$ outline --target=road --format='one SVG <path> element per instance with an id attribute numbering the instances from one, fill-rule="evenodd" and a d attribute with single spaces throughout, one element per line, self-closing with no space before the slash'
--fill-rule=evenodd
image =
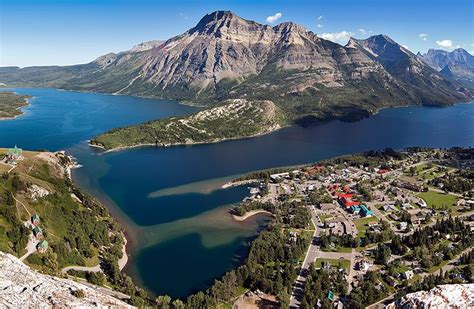
<path id="1" fill-rule="evenodd" d="M 33 233 L 30 233 L 28 242 L 26 248 L 24 248 L 28 251 L 22 256 L 20 258 L 21 261 L 24 261 L 28 256 L 36 251 L 36 246 L 38 242 L 38 240 L 34 237 Z"/>
<path id="2" fill-rule="evenodd" d="M 294 283 L 293 288 L 290 299 L 290 308 L 299 308 L 301 299 L 303 295 L 304 289 L 304 282 L 305 282 L 309 267 L 318 257 L 320 252 L 317 243 L 318 231 L 318 227 L 321 223 L 319 218 L 312 208 L 312 206 L 308 206 L 310 209 L 312 216 L 311 220 L 315 228 L 310 245 L 307 252 L 301 268 L 297 278 Z"/>
<path id="3" fill-rule="evenodd" d="M 63 273 L 67 273 L 68 270 L 86 271 L 93 272 L 101 272 L 102 270 L 100 266 L 100 264 L 98 264 L 98 265 L 90 267 L 83 266 L 79 266 L 75 265 L 76 266 L 69 266 L 65 267 L 60 271 Z"/>

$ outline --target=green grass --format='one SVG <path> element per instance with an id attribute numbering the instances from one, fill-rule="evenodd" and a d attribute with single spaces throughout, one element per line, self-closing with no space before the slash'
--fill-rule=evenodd
<path id="1" fill-rule="evenodd" d="M 334 249 L 325 250 L 327 249 L 321 249 L 322 251 L 331 252 L 349 253 L 353 252 L 351 247 L 345 247 L 339 246 Z"/>
<path id="2" fill-rule="evenodd" d="M 315 267 L 320 268 L 321 268 L 323 263 L 329 263 L 334 267 L 343 268 L 348 270 L 350 267 L 350 260 L 344 259 L 328 259 L 318 258 L 315 262 Z"/>
<path id="3" fill-rule="evenodd" d="M 455 196 L 448 194 L 441 193 L 433 191 L 426 191 L 428 192 L 423 192 L 418 194 L 419 197 L 426 201 L 428 207 L 438 210 L 443 209 L 449 210 L 457 201 L 459 199 Z"/>
<path id="4" fill-rule="evenodd" d="M 330 215 L 324 214 L 320 214 L 322 215 L 319 215 L 319 217 L 322 223 L 324 223 L 327 219 L 333 217 Z"/>
<path id="5" fill-rule="evenodd" d="M 436 272 L 443 267 L 448 264 L 449 261 L 447 261 L 443 260 L 439 265 L 430 267 L 428 270 L 429 273 L 434 273 Z"/>
<path id="6" fill-rule="evenodd" d="M 368 223 L 371 222 L 378 222 L 378 218 L 374 216 L 370 217 L 369 217 L 358 219 L 357 219 L 353 221 L 357 228 L 358 232 L 357 237 L 364 237 L 366 232 L 368 229 L 369 228 Z"/>

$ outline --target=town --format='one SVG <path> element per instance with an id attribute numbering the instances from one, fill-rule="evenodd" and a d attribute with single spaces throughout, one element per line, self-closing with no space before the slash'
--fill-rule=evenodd
<path id="1" fill-rule="evenodd" d="M 312 308 L 328 301 L 335 306 L 349 305 L 359 296 L 362 305 L 377 308 L 394 308 L 402 303 L 405 292 L 415 292 L 432 274 L 448 278 L 437 282 L 462 283 L 474 282 L 472 256 L 474 221 L 474 173 L 473 169 L 474 153 L 473 149 L 459 149 L 441 150 L 412 148 L 401 152 L 389 149 L 382 152 L 369 152 L 362 155 L 353 155 L 282 171 L 266 171 L 249 175 L 240 182 L 255 178 L 258 186 L 248 188 L 251 194 L 236 210 L 256 213 L 266 211 L 278 216 L 277 205 L 283 201 L 303 205 L 310 214 L 312 227 L 287 229 L 290 238 L 302 237 L 311 230 L 311 240 L 305 256 L 299 264 L 300 270 L 291 292 L 290 307 Z M 336 292 L 337 287 L 329 288 L 324 298 L 315 298 L 311 290 L 316 272 L 323 271 L 341 273 L 345 288 Z"/>

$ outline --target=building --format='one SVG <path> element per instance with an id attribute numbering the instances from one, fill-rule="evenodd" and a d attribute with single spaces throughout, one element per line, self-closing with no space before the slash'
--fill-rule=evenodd
<path id="1" fill-rule="evenodd" d="M 45 240 L 41 240 L 37 245 L 36 247 L 38 251 L 38 252 L 43 253 L 47 251 L 48 247 L 48 242 Z"/>
<path id="2" fill-rule="evenodd" d="M 40 223 L 40 218 L 38 214 L 34 214 L 31 218 L 31 223 L 36 226 L 38 226 Z"/>
<path id="3" fill-rule="evenodd" d="M 359 214 L 361 209 L 361 207 L 356 205 L 354 205 L 350 207 L 350 209 L 351 213 L 355 214 Z"/>
<path id="4" fill-rule="evenodd" d="M 15 147 L 8 150 L 8 157 L 9 157 L 14 160 L 18 160 L 22 155 L 22 149 L 17 147 L 15 144 Z"/>
<path id="5" fill-rule="evenodd" d="M 332 210 L 336 208 L 336 206 L 334 204 L 330 203 L 321 203 L 320 206 L 321 210 L 326 211 Z"/>
<path id="6" fill-rule="evenodd" d="M 373 212 L 364 205 L 360 205 L 361 210 L 360 211 L 361 215 L 364 217 L 368 217 L 373 215 Z"/>
<path id="7" fill-rule="evenodd" d="M 33 229 L 33 233 L 34 235 L 37 239 L 41 239 L 43 237 L 43 233 L 41 228 L 39 226 L 35 226 Z"/>

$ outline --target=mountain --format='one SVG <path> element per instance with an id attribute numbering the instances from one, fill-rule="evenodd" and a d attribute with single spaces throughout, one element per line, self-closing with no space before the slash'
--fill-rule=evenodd
<path id="1" fill-rule="evenodd" d="M 386 35 L 376 35 L 366 39 L 360 40 L 351 38 L 346 46 L 356 48 L 378 63 L 381 63 L 384 68 L 412 98 L 413 102 L 420 100 L 424 104 L 437 104 L 442 105 L 446 102 L 451 102 L 456 99 L 456 94 L 452 93 L 452 89 L 460 86 L 451 80 L 443 77 L 436 71 L 419 59 L 417 56 L 407 49 L 394 41 Z"/>
<path id="2" fill-rule="evenodd" d="M 425 54 L 418 53 L 417 56 L 423 61 L 434 69 L 440 72 L 443 76 L 454 79 L 462 83 L 471 88 L 474 88 L 474 56 L 472 55 L 462 48 L 458 48 L 451 52 L 440 50 L 431 49 Z"/>
<path id="3" fill-rule="evenodd" d="M 63 67 L 0 68 L 0 82 L 18 86 L 43 86 L 83 91 L 90 91 L 160 98 L 172 98 L 190 103 L 208 106 L 230 99 L 271 100 L 292 119 L 303 124 L 308 120 L 324 120 L 332 118 L 343 118 L 354 119 L 374 113 L 380 108 L 415 104 L 448 105 L 467 100 L 469 95 L 457 82 L 443 76 L 420 61 L 411 53 L 385 36 L 375 36 L 365 40 L 353 40 L 344 46 L 325 40 L 301 26 L 290 22 L 282 23 L 273 27 L 246 20 L 228 11 L 216 11 L 203 17 L 195 27 L 162 43 L 144 43 L 143 47 L 116 54 L 107 54 L 87 64 Z"/>

